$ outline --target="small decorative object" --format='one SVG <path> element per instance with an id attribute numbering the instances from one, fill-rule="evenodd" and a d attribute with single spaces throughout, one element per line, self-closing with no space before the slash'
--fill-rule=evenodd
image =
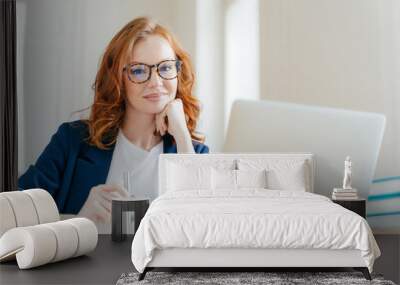
<path id="1" fill-rule="evenodd" d="M 352 164 L 350 156 L 347 156 L 345 161 L 344 164 L 344 173 L 343 184 L 342 188 L 334 188 L 332 195 L 332 199 L 337 200 L 351 200 L 358 199 L 358 193 L 357 189 L 353 188 L 352 189 L 351 183 L 352 185 Z"/>
<path id="2" fill-rule="evenodd" d="M 14 260 L 15 258 L 20 269 L 28 269 L 55 262 L 83 255 L 93 251 L 96 247 L 98 239 L 98 232 L 96 226 L 91 220 L 79 217 L 60 221 L 60 215 L 56 204 L 49 192 L 43 189 L 29 189 L 22 191 L 0 192 L 0 262 Z"/>
<path id="3" fill-rule="evenodd" d="M 350 156 L 347 156 L 344 165 L 344 174 L 343 185 L 343 189 L 352 189 L 351 185 L 352 179 L 352 164 Z"/>

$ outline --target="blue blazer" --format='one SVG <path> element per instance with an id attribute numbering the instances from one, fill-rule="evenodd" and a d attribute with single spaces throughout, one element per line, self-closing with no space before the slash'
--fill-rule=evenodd
<path id="1" fill-rule="evenodd" d="M 108 150 L 103 150 L 88 144 L 85 139 L 89 136 L 87 125 L 82 121 L 78 121 L 63 123 L 52 137 L 49 143 L 37 160 L 35 165 L 31 165 L 28 169 L 18 180 L 18 185 L 20 190 L 35 188 L 42 188 L 48 191 L 54 199 L 58 207 L 59 213 L 66 213 L 77 214 L 85 202 L 92 187 L 106 182 L 115 145 L 115 142 Z M 163 153 L 177 153 L 177 148 L 172 136 L 169 134 L 163 135 Z M 195 153 L 208 153 L 209 149 L 206 145 L 192 140 Z"/>

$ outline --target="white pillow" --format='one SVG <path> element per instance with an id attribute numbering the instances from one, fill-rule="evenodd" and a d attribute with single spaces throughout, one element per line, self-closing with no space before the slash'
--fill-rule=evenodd
<path id="1" fill-rule="evenodd" d="M 275 169 L 270 170 L 267 172 L 268 188 L 274 190 L 284 190 L 303 191 L 305 192 L 307 188 L 307 184 L 305 172 L 305 167 L 304 163 L 295 166 L 293 168 Z"/>
<path id="2" fill-rule="evenodd" d="M 295 160 L 266 159 L 238 159 L 238 168 L 242 170 L 256 170 L 267 169 L 267 188 L 274 190 L 282 190 L 305 191 L 310 191 L 310 183 L 308 180 L 308 171 L 307 162 L 303 161 Z"/>
<path id="3" fill-rule="evenodd" d="M 236 190 L 242 188 L 267 188 L 267 178 L 265 169 L 261 170 L 238 170 L 222 169 L 218 169 L 212 168 L 212 188 L 215 190 L 225 189 Z"/>
<path id="4" fill-rule="evenodd" d="M 236 190 L 236 170 L 230 169 L 217 169 L 213 167 L 212 170 L 212 187 L 214 190 L 223 189 L 227 189 Z"/>
<path id="5" fill-rule="evenodd" d="M 237 188 L 267 188 L 267 173 L 266 169 L 261 169 L 263 170 L 236 170 L 237 186 Z"/>
<path id="6" fill-rule="evenodd" d="M 182 164 L 170 163 L 168 165 L 168 172 L 167 183 L 166 187 L 167 191 L 181 191 L 197 189 L 211 189 L 211 167 L 207 166 L 196 166 L 192 165 L 188 166 Z"/>

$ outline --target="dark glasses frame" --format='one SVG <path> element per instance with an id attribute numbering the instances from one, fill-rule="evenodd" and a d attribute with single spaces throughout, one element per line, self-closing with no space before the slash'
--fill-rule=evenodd
<path id="1" fill-rule="evenodd" d="M 181 60 L 177 59 L 175 60 L 164 60 L 156 64 L 150 65 L 143 63 L 136 62 L 134 63 L 129 63 L 123 67 L 123 72 L 125 72 L 130 68 L 133 66 L 138 65 L 143 65 L 148 67 L 150 71 L 148 77 L 143 81 L 136 81 L 132 79 L 130 74 L 131 73 L 127 72 L 128 79 L 132 82 L 138 84 L 142 84 L 150 80 L 152 73 L 153 68 L 156 67 L 157 74 L 163 79 L 166 80 L 172 80 L 178 77 L 179 74 L 181 70 L 182 64 L 183 64 Z M 159 66 L 166 62 L 175 62 L 177 70 L 177 74 L 175 77 L 171 78 L 167 78 L 163 77 L 160 73 Z"/>

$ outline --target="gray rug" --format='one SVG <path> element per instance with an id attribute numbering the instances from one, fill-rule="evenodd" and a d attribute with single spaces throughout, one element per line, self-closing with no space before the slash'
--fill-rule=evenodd
<path id="1" fill-rule="evenodd" d="M 116 284 L 118 285 L 149 284 L 155 284 L 159 285 L 168 284 L 176 285 L 197 284 L 211 284 L 215 285 L 220 284 L 226 285 L 239 284 L 280 284 L 284 285 L 299 284 L 326 284 L 330 285 L 363 284 L 396 285 L 392 281 L 384 280 L 381 275 L 372 274 L 373 281 L 366 280 L 361 272 L 154 272 L 150 271 L 146 275 L 145 279 L 141 281 L 137 281 L 139 273 L 132 273 L 122 274 Z"/>

